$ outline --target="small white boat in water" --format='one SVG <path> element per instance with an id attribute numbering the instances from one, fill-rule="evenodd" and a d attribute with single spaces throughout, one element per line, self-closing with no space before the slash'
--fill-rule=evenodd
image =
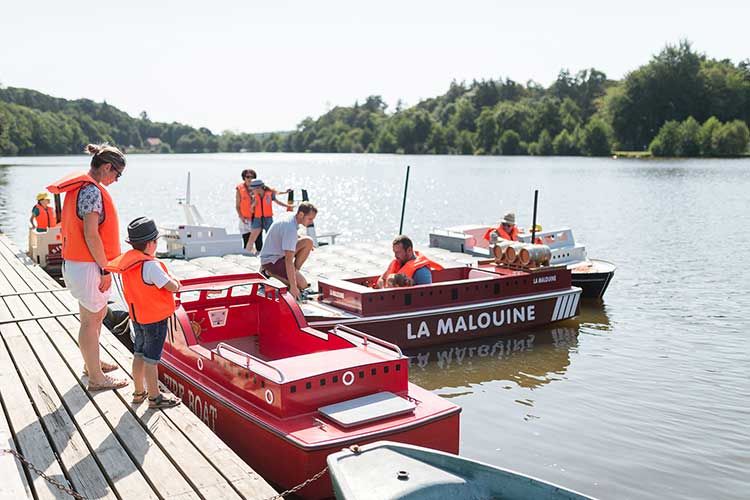
<path id="1" fill-rule="evenodd" d="M 588 258 L 585 246 L 576 242 L 571 228 L 562 228 L 549 231 L 541 231 L 535 234 L 535 242 L 543 244 L 549 247 L 551 251 L 550 265 L 565 265 L 572 271 L 573 285 L 582 288 L 584 298 L 602 298 L 614 274 L 616 266 L 610 262 L 598 259 L 592 259 Z M 442 229 L 433 229 L 429 235 L 429 241 L 430 247 L 469 254 L 477 257 L 492 258 L 489 241 L 485 240 L 484 235 L 490 227 L 485 225 L 463 225 Z M 531 233 L 522 233 L 518 235 L 519 242 L 532 243 Z"/>
<path id="2" fill-rule="evenodd" d="M 429 499 L 440 500 L 448 499 L 559 500 L 579 500 L 591 498 L 577 492 L 528 476 L 451 454 L 417 446 L 386 441 L 380 441 L 359 447 L 351 447 L 328 456 L 327 461 L 335 495 L 340 500 L 410 499 L 415 500 Z"/>

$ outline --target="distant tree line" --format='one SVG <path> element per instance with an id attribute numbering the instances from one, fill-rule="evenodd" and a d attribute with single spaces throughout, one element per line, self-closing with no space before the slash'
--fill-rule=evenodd
<path id="1" fill-rule="evenodd" d="M 146 149 L 146 138 L 160 138 L 160 152 L 252 151 L 496 155 L 609 155 L 618 150 L 649 151 L 656 156 L 730 156 L 747 154 L 750 117 L 750 61 L 714 60 L 694 51 L 687 40 L 675 45 L 668 45 L 648 62 L 617 81 L 609 80 L 604 73 L 593 68 L 572 74 L 564 69 L 547 89 L 532 81 L 523 84 L 507 79 L 451 83 L 446 94 L 428 99 L 406 108 L 400 101 L 392 113 L 380 96 L 371 96 L 349 107 L 336 107 L 316 119 L 307 117 L 293 131 L 267 134 L 213 133 L 205 128 L 195 129 L 184 124 L 151 122 L 145 112 L 135 119 L 107 104 L 87 100 L 67 101 L 24 89 L 0 89 L 0 154 L 42 154 L 79 152 L 84 143 L 105 140 L 119 145 Z"/>
<path id="2" fill-rule="evenodd" d="M 0 155 L 70 154 L 81 153 L 87 143 L 108 142 L 129 150 L 139 150 L 163 153 L 177 152 L 182 153 L 256 151 L 264 150 L 260 138 L 264 135 L 227 132 L 215 136 L 208 128 L 195 128 L 179 123 L 164 123 L 151 121 L 145 111 L 135 118 L 107 103 L 97 103 L 87 99 L 71 100 L 52 97 L 30 89 L 14 88 L 0 88 Z M 150 138 L 159 139 L 157 146 L 150 146 L 147 141 Z"/>

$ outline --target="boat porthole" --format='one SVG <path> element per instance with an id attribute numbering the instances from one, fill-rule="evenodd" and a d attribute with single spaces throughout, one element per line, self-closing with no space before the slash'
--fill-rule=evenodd
<path id="1" fill-rule="evenodd" d="M 202 371 L 203 369 L 203 362 L 201 358 L 199 357 L 197 360 L 197 365 L 198 369 Z"/>
<path id="2" fill-rule="evenodd" d="M 344 385 L 349 386 L 353 384 L 355 377 L 353 373 L 354 372 L 348 371 L 343 374 L 342 379 L 342 383 L 343 381 Z"/>
<path id="3" fill-rule="evenodd" d="M 269 389 L 268 388 L 265 392 L 265 399 L 268 404 L 273 404 L 274 399 L 273 392 Z"/>

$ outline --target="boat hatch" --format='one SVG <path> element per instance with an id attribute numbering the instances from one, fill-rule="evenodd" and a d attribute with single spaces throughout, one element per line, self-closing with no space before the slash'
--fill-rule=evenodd
<path id="1" fill-rule="evenodd" d="M 390 392 L 385 391 L 325 406 L 317 409 L 326 417 L 345 428 L 351 427 L 407 413 L 413 412 L 416 407 L 415 403 Z"/>

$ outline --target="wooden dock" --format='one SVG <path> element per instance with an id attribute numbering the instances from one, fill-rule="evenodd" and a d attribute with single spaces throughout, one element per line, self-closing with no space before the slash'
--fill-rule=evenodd
<path id="1" fill-rule="evenodd" d="M 34 264 L 4 235 L 0 234 L 0 446 L 0 450 L 15 450 L 36 468 L 71 491 L 85 498 L 139 499 L 156 498 L 273 498 L 276 492 L 203 424 L 185 405 L 167 410 L 149 410 L 147 404 L 131 405 L 132 385 L 117 391 L 88 392 L 82 374 L 83 362 L 77 345 L 78 325 L 78 303 L 39 267 Z M 10 453 L 0 451 L 0 498 L 73 498 L 71 494 L 56 487 Z M 132 355 L 103 327 L 101 339 L 102 360 L 120 365 L 116 376 L 131 376 Z"/>

